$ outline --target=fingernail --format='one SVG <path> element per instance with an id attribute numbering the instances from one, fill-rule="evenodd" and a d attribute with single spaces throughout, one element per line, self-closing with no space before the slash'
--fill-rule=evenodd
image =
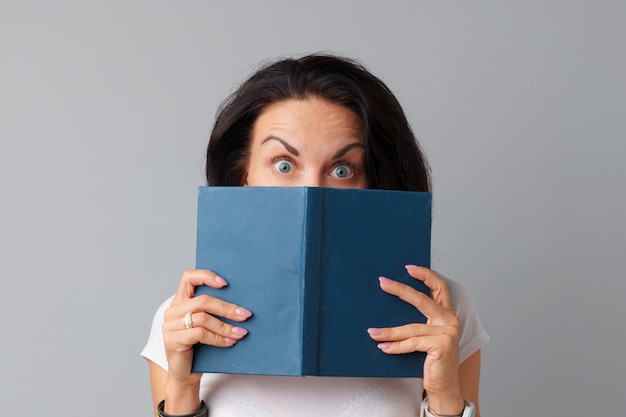
<path id="1" fill-rule="evenodd" d="M 217 276 L 216 274 L 215 278 L 214 278 L 217 283 L 223 286 L 227 286 L 228 284 L 226 280 L 220 276 Z"/>
<path id="2" fill-rule="evenodd" d="M 387 342 L 383 343 L 381 343 L 377 345 L 378 348 L 383 351 L 389 349 L 391 346 L 391 344 Z"/>
<path id="3" fill-rule="evenodd" d="M 224 338 L 225 342 L 232 344 L 238 343 L 237 342 L 237 340 L 229 338 Z"/>
<path id="4" fill-rule="evenodd" d="M 419 270 L 419 267 L 415 265 L 405 265 L 406 270 L 409 271 L 415 271 Z"/>
<path id="5" fill-rule="evenodd" d="M 244 318 L 248 318 L 252 316 L 252 312 L 244 308 L 238 307 L 235 311 L 235 313 L 239 316 Z"/>
<path id="6" fill-rule="evenodd" d="M 393 283 L 393 281 L 385 277 L 381 276 L 379 278 L 379 282 L 384 285 L 389 285 Z"/>
<path id="7" fill-rule="evenodd" d="M 378 328 L 370 328 L 366 330 L 370 335 L 375 336 L 381 335 L 383 332 L 383 330 Z"/>
<path id="8" fill-rule="evenodd" d="M 235 334 L 241 336 L 245 336 L 248 332 L 246 329 L 239 327 L 233 327 L 231 330 L 233 334 Z"/>

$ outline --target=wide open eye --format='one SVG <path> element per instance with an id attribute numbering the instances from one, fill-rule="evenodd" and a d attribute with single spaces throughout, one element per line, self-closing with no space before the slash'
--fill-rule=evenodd
<path id="1" fill-rule="evenodd" d="M 339 165 L 335 167 L 331 170 L 331 175 L 338 178 L 345 178 L 349 176 L 353 173 L 353 168 L 347 165 Z"/>
<path id="2" fill-rule="evenodd" d="M 293 169 L 292 163 L 288 161 L 284 160 L 281 160 L 274 163 L 274 168 L 279 172 L 285 174 L 291 172 Z"/>

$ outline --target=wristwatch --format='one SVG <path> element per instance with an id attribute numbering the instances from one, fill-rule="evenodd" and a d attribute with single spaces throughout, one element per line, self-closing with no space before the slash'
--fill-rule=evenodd
<path id="1" fill-rule="evenodd" d="M 428 405 L 428 399 L 426 398 L 422 401 L 421 408 L 420 417 L 475 417 L 475 407 L 473 403 L 465 399 L 464 398 L 465 406 L 463 410 L 462 413 L 454 415 L 443 415 L 431 412 Z"/>

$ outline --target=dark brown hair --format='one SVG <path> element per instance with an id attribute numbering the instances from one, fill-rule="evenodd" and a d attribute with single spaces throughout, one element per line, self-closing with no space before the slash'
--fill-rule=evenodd
<path id="1" fill-rule="evenodd" d="M 267 105 L 291 99 L 304 99 L 317 96 L 350 109 L 363 121 L 366 171 L 369 188 L 414 191 L 431 191 L 430 170 L 426 159 L 418 144 L 399 102 L 384 83 L 358 63 L 343 57 L 317 54 L 294 59 L 284 59 L 264 66 L 256 72 L 222 103 L 208 144 L 206 163 L 206 177 L 209 185 L 241 185 L 246 170 L 251 133 L 254 122 Z"/>

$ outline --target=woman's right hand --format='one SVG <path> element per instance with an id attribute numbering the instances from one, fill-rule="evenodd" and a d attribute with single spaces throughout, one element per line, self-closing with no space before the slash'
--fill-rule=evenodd
<path id="1" fill-rule="evenodd" d="M 191 373 L 193 354 L 193 344 L 200 343 L 221 347 L 230 347 L 236 343 L 248 333 L 243 327 L 234 326 L 222 321 L 218 317 L 224 318 L 237 322 L 242 322 L 248 319 L 253 313 L 244 308 L 217 298 L 206 295 L 194 297 L 195 287 L 205 285 L 218 289 L 228 285 L 225 280 L 210 270 L 191 270 L 185 272 L 182 277 L 176 294 L 170 306 L 164 314 L 164 322 L 162 327 L 166 354 L 168 363 L 168 371 L 166 387 L 166 406 L 173 405 L 171 399 L 180 397 L 181 392 L 197 391 L 202 373 Z M 191 313 L 192 327 L 186 329 L 185 318 L 187 313 Z"/>

